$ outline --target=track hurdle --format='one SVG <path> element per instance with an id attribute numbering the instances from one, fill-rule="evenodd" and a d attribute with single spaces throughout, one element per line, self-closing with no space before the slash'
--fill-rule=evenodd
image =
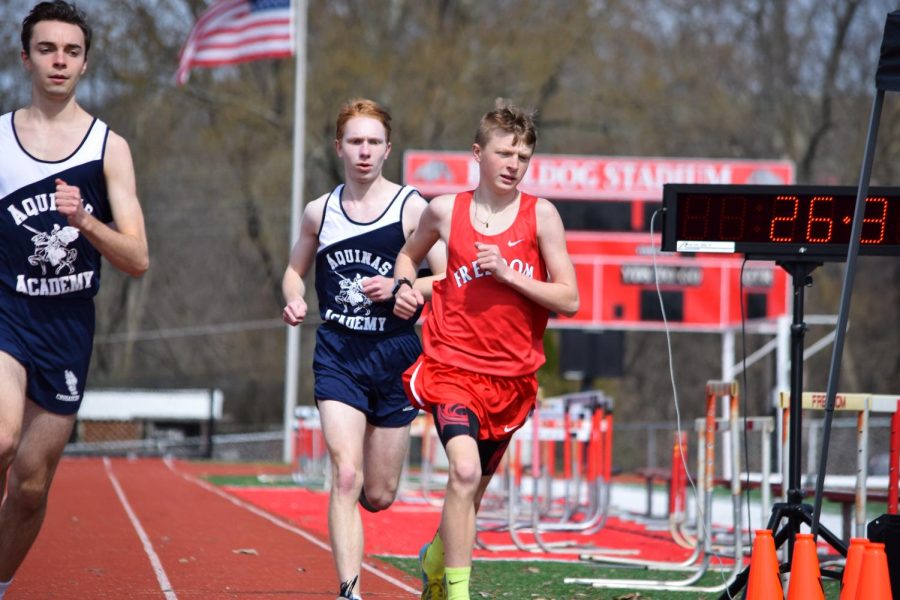
<path id="1" fill-rule="evenodd" d="M 322 482 L 322 487 L 327 488 L 330 476 L 329 459 L 322 431 L 317 407 L 304 405 L 295 408 L 293 432 L 294 436 L 293 479 L 299 483 L 317 483 Z"/>
<path id="2" fill-rule="evenodd" d="M 688 577 L 678 580 L 650 580 L 607 578 L 565 578 L 566 583 L 589 585 L 595 588 L 617 588 L 626 587 L 639 590 L 680 591 L 700 593 L 717 593 L 723 591 L 743 568 L 742 534 L 734 537 L 733 565 L 730 574 L 718 586 L 698 586 L 694 585 L 710 570 L 713 553 L 711 518 L 715 463 L 715 441 L 717 428 L 715 415 L 716 401 L 720 398 L 729 398 L 731 410 L 728 422 L 731 435 L 731 473 L 733 487 L 738 490 L 733 496 L 734 522 L 739 533 L 741 520 L 740 485 L 740 464 L 738 414 L 738 387 L 735 381 L 708 381 L 706 387 L 706 408 L 703 423 L 703 443 L 698 445 L 698 478 L 700 485 L 698 493 L 703 503 L 697 512 L 697 535 L 695 551 L 687 560 L 691 562 L 672 563 L 596 555 L 584 557 L 591 560 L 616 565 L 627 565 L 646 568 L 693 571 Z"/>
<path id="3" fill-rule="evenodd" d="M 688 433 L 684 431 L 675 431 L 673 434 L 668 505 L 669 521 L 670 530 L 680 528 L 687 520 L 687 487 L 689 478 L 686 467 L 686 459 L 689 455 L 688 438 Z"/>
<path id="4" fill-rule="evenodd" d="M 758 483 L 761 495 L 760 510 L 760 518 L 762 523 L 768 519 L 772 492 L 772 481 L 771 463 L 772 449 L 771 436 L 775 428 L 775 420 L 771 417 L 752 417 L 742 418 L 738 417 L 739 425 L 742 436 L 738 439 L 731 434 L 730 439 L 732 452 L 740 452 L 740 444 L 743 440 L 743 434 L 750 435 L 757 432 L 760 436 L 761 470 Z M 740 496 L 745 486 L 754 486 L 757 482 L 751 480 L 751 474 L 747 472 L 738 473 L 732 472 L 730 477 L 721 479 L 713 478 L 713 486 L 729 486 L 733 506 L 740 501 Z M 714 425 L 716 432 L 734 432 L 734 427 L 731 415 L 728 419 L 717 418 Z M 735 512 L 733 516 L 733 531 L 735 536 L 741 535 L 743 524 L 741 520 L 742 514 Z M 705 421 L 698 419 L 694 422 L 699 437 L 705 430 L 706 426 Z M 733 405 L 730 410 L 737 410 Z M 705 477 L 702 486 L 706 485 Z M 739 464 L 738 460 L 733 464 Z"/>
<path id="5" fill-rule="evenodd" d="M 590 547 L 580 544 L 577 537 L 549 543 L 543 535 L 551 533 L 591 534 L 604 526 L 609 505 L 609 490 L 612 468 L 613 400 L 596 390 L 541 400 L 527 423 L 517 431 L 508 450 L 502 480 L 505 485 L 498 509 L 486 511 L 483 503 L 478 520 L 478 533 L 503 531 L 509 534 L 514 548 L 531 552 L 556 552 L 591 551 Z M 505 545 L 490 545 L 477 535 L 476 540 L 480 548 L 493 551 L 511 548 Z M 535 542 L 525 542 L 525 535 L 533 538 Z M 561 470 L 556 462 L 561 455 L 562 461 Z M 530 485 L 530 494 L 524 489 Z"/>
<path id="6" fill-rule="evenodd" d="M 891 414 L 891 427 L 889 457 L 890 463 L 887 494 L 888 510 L 889 514 L 897 514 L 898 506 L 898 467 L 900 467 L 900 396 L 857 393 L 838 393 L 835 398 L 834 410 L 844 412 L 855 412 L 857 417 L 857 466 L 854 489 L 854 510 L 853 537 L 866 537 L 866 503 L 869 496 L 868 483 L 869 435 L 869 418 L 871 413 Z M 825 410 L 826 394 L 819 392 L 803 392 L 801 399 L 803 410 Z M 781 392 L 779 396 L 779 407 L 783 411 L 786 425 L 789 420 L 790 392 Z M 848 505 L 844 503 L 845 530 L 848 516 L 846 512 Z M 848 531 L 844 531 L 844 540 L 848 538 Z M 827 498 L 829 490 L 825 490 Z"/>
<path id="7" fill-rule="evenodd" d="M 560 547 L 570 552 L 573 547 L 583 552 L 611 551 L 581 544 L 574 540 L 551 544 L 544 540 L 544 534 L 550 532 L 562 532 L 590 534 L 600 530 L 605 524 L 608 515 L 612 465 L 612 446 L 613 424 L 612 400 L 604 396 L 588 396 L 578 395 L 558 399 L 555 414 L 545 419 L 543 412 L 553 406 L 551 402 L 545 403 L 533 418 L 532 445 L 536 439 L 545 449 L 532 460 L 532 481 L 540 479 L 551 484 L 545 487 L 545 502 L 542 506 L 552 507 L 555 455 L 554 449 L 557 443 L 562 443 L 563 450 L 569 447 L 568 431 L 565 417 L 571 415 L 576 406 L 580 405 L 582 414 L 590 414 L 590 428 L 586 455 L 588 508 L 579 521 L 575 519 L 579 507 L 577 489 L 575 497 L 570 496 L 568 487 L 563 497 L 564 505 L 562 514 L 552 522 L 541 521 L 541 517 L 549 517 L 549 511 L 537 511 L 538 487 L 534 487 L 532 495 L 531 532 L 538 546 L 546 552 L 555 552 Z M 573 472 L 571 462 L 566 464 L 564 451 L 563 480 L 567 484 Z M 539 424 L 549 426 L 549 430 L 542 435 Z M 563 418 L 558 417 L 561 411 Z"/>

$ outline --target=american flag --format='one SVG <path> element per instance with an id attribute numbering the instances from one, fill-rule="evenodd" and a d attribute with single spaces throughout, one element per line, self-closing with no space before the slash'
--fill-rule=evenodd
<path id="1" fill-rule="evenodd" d="M 192 67 L 212 67 L 268 58 L 277 58 L 291 56 L 294 49 L 291 0 L 215 0 L 198 19 L 180 53 L 176 81 L 180 85 L 186 84 Z"/>

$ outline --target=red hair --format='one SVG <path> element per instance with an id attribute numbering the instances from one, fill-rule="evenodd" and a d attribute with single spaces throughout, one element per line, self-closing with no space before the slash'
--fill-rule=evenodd
<path id="1" fill-rule="evenodd" d="M 359 116 L 371 117 L 381 122 L 384 127 L 386 134 L 386 141 L 390 143 L 391 129 L 391 117 L 389 113 L 376 102 L 365 98 L 357 98 L 350 101 L 343 105 L 337 117 L 336 124 L 336 140 L 342 140 L 346 124 L 350 119 Z"/>

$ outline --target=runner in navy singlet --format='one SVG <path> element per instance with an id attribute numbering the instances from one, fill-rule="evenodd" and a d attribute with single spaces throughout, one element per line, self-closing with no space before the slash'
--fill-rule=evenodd
<path id="1" fill-rule="evenodd" d="M 386 509 L 395 498 L 409 441 L 409 425 L 418 412 L 407 401 L 400 375 L 417 357 L 422 349 L 414 327 L 414 314 L 402 319 L 394 315 L 394 262 L 407 237 L 413 232 L 427 203 L 414 189 L 389 182 L 381 173 L 390 151 L 390 115 L 372 100 L 358 99 L 345 104 L 337 117 L 335 147 L 343 163 L 345 183 L 305 206 L 300 233 L 283 280 L 284 320 L 290 325 L 303 324 L 307 315 L 304 278 L 315 262 L 315 285 L 322 324 L 318 327 L 314 357 L 315 397 L 332 466 L 332 484 L 328 518 L 333 553 L 340 584 L 339 598 L 360 598 L 359 578 L 363 549 L 362 525 L 357 500 L 369 511 Z M 436 247 L 427 256 L 431 271 L 442 275 L 447 256 L 443 248 Z M 432 277 L 424 277 L 415 284 L 425 297 L 430 296 Z"/>
<path id="2" fill-rule="evenodd" d="M 0 358 L 0 495 L 8 482 L 7 494 L 0 508 L 0 599 L 40 531 L 52 478 L 72 429 L 83 395 L 92 349 L 94 329 L 94 297 L 99 288 L 101 255 L 116 268 L 137 277 L 145 272 L 149 262 L 142 212 L 137 198 L 132 158 L 126 141 L 80 107 L 74 98 L 77 85 L 86 68 L 92 33 L 83 13 L 62 0 L 38 3 L 23 21 L 21 57 L 31 80 L 31 104 L 0 117 Z"/>

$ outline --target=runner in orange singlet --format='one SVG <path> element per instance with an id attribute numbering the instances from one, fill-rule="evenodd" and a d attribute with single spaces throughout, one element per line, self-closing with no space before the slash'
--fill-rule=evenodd
<path id="1" fill-rule="evenodd" d="M 570 316 L 578 310 L 578 294 L 574 270 L 566 248 L 564 228 L 553 204 L 517 190 L 530 162 L 537 139 L 532 114 L 500 100 L 480 121 L 473 146 L 474 157 L 479 165 L 480 181 L 475 191 L 437 197 L 428 204 L 413 235 L 408 238 L 395 263 L 396 315 L 409 318 L 425 301 L 412 284 L 417 266 L 436 242 L 444 241 L 448 248 L 446 278 L 433 286 L 432 310 L 423 327 L 423 354 L 404 374 L 404 384 L 413 405 L 431 412 L 449 460 L 449 476 L 438 535 L 420 551 L 423 575 L 423 600 L 467 600 L 477 512 L 481 498 L 515 430 L 522 426 L 534 406 L 537 392 L 536 370 L 544 363 L 543 336 L 550 311 Z"/>

